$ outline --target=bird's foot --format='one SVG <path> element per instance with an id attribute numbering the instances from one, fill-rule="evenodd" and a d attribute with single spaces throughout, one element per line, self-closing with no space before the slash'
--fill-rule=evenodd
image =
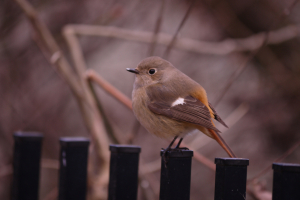
<path id="1" fill-rule="evenodd" d="M 173 149 L 181 152 L 183 151 L 181 150 L 189 150 L 189 148 L 185 147 L 177 147 L 179 148 L 175 148 Z"/>
<path id="2" fill-rule="evenodd" d="M 162 148 L 163 152 L 162 155 L 162 157 L 164 161 L 165 168 L 167 168 L 167 164 L 169 159 L 168 154 L 168 152 L 173 148 L 170 148 L 169 145 L 166 149 Z"/>

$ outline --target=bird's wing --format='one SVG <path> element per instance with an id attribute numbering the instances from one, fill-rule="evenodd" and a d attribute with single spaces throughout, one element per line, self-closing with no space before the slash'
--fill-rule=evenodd
<path id="1" fill-rule="evenodd" d="M 153 112 L 157 114 L 166 116 L 175 120 L 183 122 L 187 122 L 193 124 L 198 125 L 220 132 L 216 127 L 212 124 L 211 117 L 209 110 L 203 103 L 194 97 L 190 96 L 175 98 L 170 95 L 163 94 L 163 96 L 168 96 L 168 98 L 161 98 L 153 99 L 153 95 L 150 95 L 150 101 L 147 106 Z"/>
<path id="2" fill-rule="evenodd" d="M 214 119 L 221 123 L 223 125 L 227 128 L 229 127 L 225 124 L 225 123 L 217 113 L 211 104 L 210 102 L 209 105 L 209 106 L 213 112 L 214 116 Z"/>

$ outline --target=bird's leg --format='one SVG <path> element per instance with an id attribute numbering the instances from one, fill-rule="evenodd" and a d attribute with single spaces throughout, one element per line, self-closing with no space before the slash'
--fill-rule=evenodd
<path id="1" fill-rule="evenodd" d="M 181 139 L 179 141 L 175 147 L 175 149 L 179 149 L 180 147 L 181 141 L 182 143 L 183 138 L 179 138 Z"/>
<path id="2" fill-rule="evenodd" d="M 179 151 L 182 153 L 182 150 L 190 150 L 186 147 L 180 147 L 181 141 L 182 143 L 183 138 L 179 138 L 181 139 L 179 141 L 174 149 L 174 150 Z"/>
<path id="3" fill-rule="evenodd" d="M 162 148 L 163 151 L 164 149 L 164 153 L 165 152 L 171 149 L 171 147 L 174 143 L 175 141 L 178 137 L 179 136 L 175 136 L 174 138 L 167 148 L 165 149 Z"/>
<path id="4" fill-rule="evenodd" d="M 162 148 L 163 151 L 164 149 L 163 153 L 162 157 L 163 157 L 165 164 L 166 169 L 167 167 L 167 152 L 172 149 L 173 148 L 171 148 L 175 141 L 178 137 L 179 136 L 175 136 L 174 138 L 167 148 L 165 149 Z"/>

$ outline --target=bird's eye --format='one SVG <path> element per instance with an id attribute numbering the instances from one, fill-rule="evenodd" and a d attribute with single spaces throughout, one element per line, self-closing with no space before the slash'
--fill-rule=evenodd
<path id="1" fill-rule="evenodd" d="M 149 72 L 150 75 L 152 75 L 157 71 L 154 69 L 150 69 Z"/>

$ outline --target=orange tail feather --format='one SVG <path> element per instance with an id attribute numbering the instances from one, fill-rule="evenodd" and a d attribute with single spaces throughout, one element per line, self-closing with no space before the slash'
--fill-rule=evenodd
<path id="1" fill-rule="evenodd" d="M 211 134 L 213 137 L 220 145 L 227 153 L 231 158 L 236 158 L 236 157 L 232 150 L 231 149 L 220 135 L 216 132 L 214 130 L 208 129 Z"/>

